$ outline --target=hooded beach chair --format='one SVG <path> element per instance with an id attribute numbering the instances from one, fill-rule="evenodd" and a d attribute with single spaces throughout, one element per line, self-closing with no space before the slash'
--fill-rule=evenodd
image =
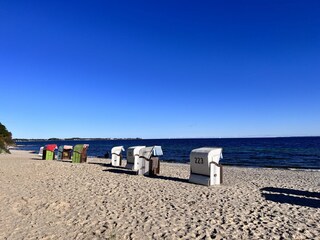
<path id="1" fill-rule="evenodd" d="M 141 175 L 147 175 L 152 176 L 160 173 L 160 165 L 159 156 L 163 156 L 163 152 L 161 146 L 153 146 L 151 147 L 147 147 L 140 149 L 139 154 L 139 163 L 140 165 L 138 170 L 138 174 Z"/>
<path id="2" fill-rule="evenodd" d="M 145 146 L 132 146 L 127 149 L 127 161 L 126 168 L 134 171 L 138 171 L 139 169 L 140 164 L 139 161 L 139 152 L 141 149 L 147 147 Z"/>
<path id="3" fill-rule="evenodd" d="M 55 152 L 53 152 L 57 149 L 57 145 L 55 144 L 50 144 L 46 145 L 43 149 L 43 153 L 42 158 L 44 160 L 54 160 L 55 158 Z"/>
<path id="4" fill-rule="evenodd" d="M 59 146 L 58 150 L 58 154 L 57 159 L 60 160 L 67 159 L 71 159 L 71 155 L 73 147 L 68 145 L 62 145 L 60 146 Z"/>
<path id="5" fill-rule="evenodd" d="M 222 153 L 222 148 L 206 147 L 202 147 L 204 148 L 200 148 L 192 150 L 190 154 L 190 175 L 189 182 L 200 184 L 208 186 L 220 184 L 222 183 L 222 167 L 218 162 L 223 158 Z"/>
<path id="6" fill-rule="evenodd" d="M 122 151 L 124 151 L 126 150 L 122 147 L 124 146 L 116 146 L 111 149 L 112 159 L 112 163 L 111 161 L 112 166 L 121 166 L 122 164 Z"/>
<path id="7" fill-rule="evenodd" d="M 77 144 L 79 145 L 75 145 L 73 149 L 72 162 L 73 163 L 83 163 L 87 161 L 87 150 L 89 146 L 88 144 Z"/>
<path id="8" fill-rule="evenodd" d="M 40 147 L 40 149 L 38 154 L 41 158 L 43 155 L 43 153 L 44 147 Z"/>

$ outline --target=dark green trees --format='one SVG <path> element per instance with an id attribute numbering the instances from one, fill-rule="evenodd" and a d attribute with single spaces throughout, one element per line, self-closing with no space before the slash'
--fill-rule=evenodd
<path id="1" fill-rule="evenodd" d="M 5 152 L 9 153 L 9 151 L 7 147 L 11 145 L 11 146 L 16 144 L 14 142 L 12 139 L 12 135 L 3 124 L 0 123 L 0 153 Z"/>

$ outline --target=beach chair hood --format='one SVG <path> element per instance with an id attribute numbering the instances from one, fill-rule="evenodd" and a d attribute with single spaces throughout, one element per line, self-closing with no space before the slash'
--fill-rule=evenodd
<path id="1" fill-rule="evenodd" d="M 89 144 L 78 144 L 76 145 L 75 145 L 73 149 L 75 153 L 76 152 L 81 153 L 83 150 L 89 147 Z"/>
<path id="2" fill-rule="evenodd" d="M 49 144 L 45 146 L 45 150 L 51 151 L 55 151 L 53 150 L 57 149 L 57 145 L 55 144 Z"/>
<path id="3" fill-rule="evenodd" d="M 139 156 L 146 159 L 150 159 L 153 156 L 162 156 L 163 154 L 163 152 L 161 146 L 152 146 L 154 147 L 150 147 L 142 148 L 139 153 Z"/>
<path id="4" fill-rule="evenodd" d="M 145 146 L 131 146 L 133 147 L 129 147 L 127 150 L 127 154 L 129 153 L 132 155 L 130 156 L 135 156 L 139 155 L 139 153 L 141 149 L 147 147 Z"/>
<path id="5" fill-rule="evenodd" d="M 122 151 L 126 151 L 125 150 L 123 146 L 115 146 L 117 147 L 113 147 L 111 151 L 112 154 L 120 155 Z"/>
<path id="6" fill-rule="evenodd" d="M 163 154 L 163 152 L 161 146 L 154 146 L 153 151 L 153 156 L 162 156 Z"/>

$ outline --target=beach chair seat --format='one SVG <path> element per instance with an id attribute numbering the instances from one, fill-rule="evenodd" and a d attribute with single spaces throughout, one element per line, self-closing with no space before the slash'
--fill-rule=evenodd
<path id="1" fill-rule="evenodd" d="M 126 150 L 122 147 L 124 146 L 115 146 L 117 147 L 113 147 L 111 150 L 112 157 L 111 162 L 112 166 L 114 166 L 118 167 L 122 165 L 122 151 L 124 151 Z"/>
<path id="2" fill-rule="evenodd" d="M 55 158 L 55 150 L 57 149 L 57 145 L 55 144 L 49 144 L 47 145 L 43 148 L 43 150 L 42 159 L 45 160 L 54 160 Z"/>
<path id="3" fill-rule="evenodd" d="M 190 156 L 190 175 L 189 182 L 209 186 L 223 183 L 222 182 L 222 167 L 219 163 L 220 159 L 222 159 L 222 148 L 208 147 L 204 147 L 202 148 L 198 148 L 191 151 Z"/>
<path id="4" fill-rule="evenodd" d="M 63 145 L 59 146 L 58 150 L 58 154 L 57 159 L 60 160 L 67 159 L 71 159 L 72 153 L 72 151 L 73 147 L 68 145 Z"/>
<path id="5" fill-rule="evenodd" d="M 89 146 L 89 144 L 77 144 L 79 145 L 75 145 L 73 149 L 72 159 L 72 163 L 83 163 L 87 161 L 87 150 Z"/>
<path id="6" fill-rule="evenodd" d="M 153 146 L 151 147 L 147 147 L 140 149 L 139 154 L 139 162 L 140 166 L 138 170 L 138 174 L 141 175 L 145 175 L 152 176 L 156 175 L 160 173 L 160 165 L 159 156 L 163 156 L 163 152 L 161 146 Z"/>
<path id="7" fill-rule="evenodd" d="M 132 146 L 127 149 L 127 163 L 125 167 L 126 168 L 134 171 L 138 171 L 138 168 L 139 170 L 141 164 L 139 158 L 139 152 L 141 149 L 147 147 L 145 146 Z"/>

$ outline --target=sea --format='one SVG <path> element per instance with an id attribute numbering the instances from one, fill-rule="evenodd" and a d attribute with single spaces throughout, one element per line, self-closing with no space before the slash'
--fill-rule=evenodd
<path id="1" fill-rule="evenodd" d="M 147 139 L 125 140 L 109 140 L 65 141 L 37 141 L 17 142 L 18 149 L 38 152 L 41 146 L 48 144 L 67 145 L 73 145 L 85 143 L 89 144 L 88 155 L 93 157 L 102 156 L 111 152 L 111 148 L 115 146 L 122 146 L 126 149 L 131 146 L 150 146 L 157 145 L 162 146 L 164 155 L 160 158 L 164 161 L 179 163 L 188 163 L 190 153 L 193 149 L 201 147 L 219 147 L 223 148 L 223 159 L 219 162 L 224 165 L 228 165 L 244 167 L 257 167 L 280 168 L 307 169 L 320 169 L 320 137 L 278 137 L 276 138 L 215 138 L 185 139 Z"/>

